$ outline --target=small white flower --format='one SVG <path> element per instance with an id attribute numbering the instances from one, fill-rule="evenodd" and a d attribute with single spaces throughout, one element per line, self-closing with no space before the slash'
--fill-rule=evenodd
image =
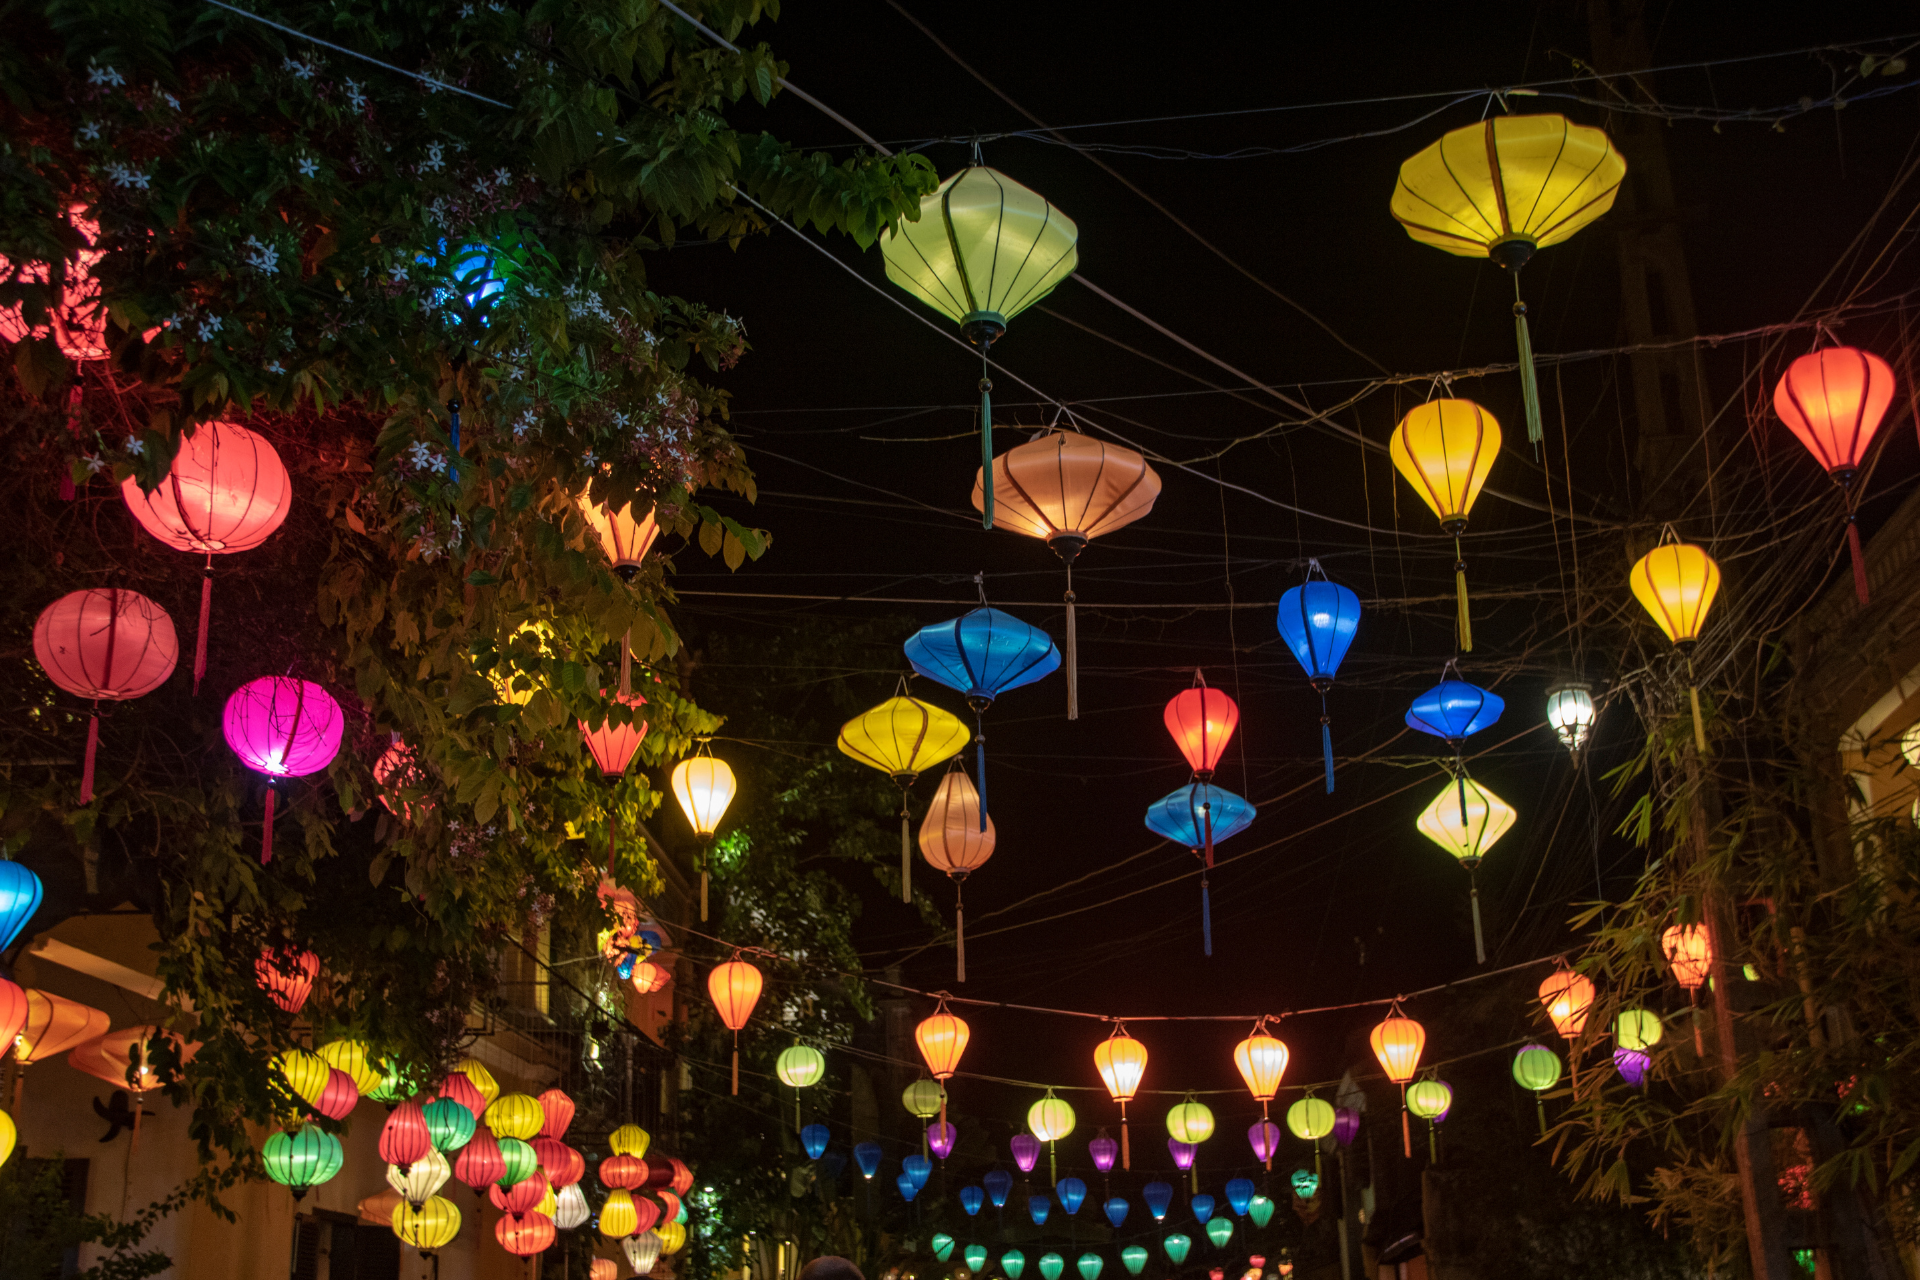
<path id="1" fill-rule="evenodd" d="M 624 411 L 612 411 L 611 417 L 611 421 L 614 426 L 621 429 L 626 429 L 630 424 L 630 418 Z"/>
<path id="2" fill-rule="evenodd" d="M 100 140 L 102 136 L 102 125 L 96 121 L 88 121 L 78 132 L 78 139 L 83 142 L 95 142 Z"/>
<path id="3" fill-rule="evenodd" d="M 537 419 L 532 410 L 527 410 L 515 421 L 512 427 L 512 433 L 515 439 L 522 440 L 532 431 L 537 424 Z"/>
<path id="4" fill-rule="evenodd" d="M 495 171 L 493 177 L 496 184 L 503 187 L 510 184 L 512 175 L 508 169 L 501 167 Z"/>
<path id="5" fill-rule="evenodd" d="M 449 548 L 461 539 L 463 532 L 463 523 L 460 517 L 456 515 L 451 518 L 451 531 L 448 541 Z"/>
<path id="6" fill-rule="evenodd" d="M 84 453 L 83 458 L 87 467 L 89 474 L 98 474 L 107 470 L 107 463 L 97 455 Z"/>
<path id="7" fill-rule="evenodd" d="M 474 6 L 470 3 L 463 4 L 460 10 L 461 19 L 473 17 L 475 11 Z"/>
<path id="8" fill-rule="evenodd" d="M 88 69 L 88 84 L 93 87 L 107 87 L 116 88 L 125 85 L 124 77 L 114 68 L 95 65 Z"/>
<path id="9" fill-rule="evenodd" d="M 298 163 L 298 171 L 302 177 L 312 178 L 317 175 L 319 168 L 317 160 L 309 156 L 303 156 Z"/>
<path id="10" fill-rule="evenodd" d="M 223 324 L 219 316 L 208 316 L 199 320 L 197 327 L 197 335 L 201 341 L 207 341 L 220 331 Z"/>
<path id="11" fill-rule="evenodd" d="M 595 453 L 588 451 L 582 455 L 584 465 L 590 470 L 595 470 L 600 466 L 600 461 Z"/>
<path id="12" fill-rule="evenodd" d="M 344 81 L 348 103 L 357 111 L 364 111 L 369 101 L 364 93 L 361 85 L 356 80 L 348 79 Z"/>
<path id="13" fill-rule="evenodd" d="M 268 361 L 265 367 L 268 372 L 278 375 L 285 372 L 283 364 L 278 360 Z"/>
<path id="14" fill-rule="evenodd" d="M 315 74 L 313 66 L 307 61 L 296 61 L 291 57 L 283 58 L 283 68 L 293 73 L 297 79 L 304 81 L 311 80 Z"/>
<path id="15" fill-rule="evenodd" d="M 271 273 L 277 270 L 279 255 L 278 249 L 269 244 L 263 244 L 257 237 L 249 235 L 245 245 L 247 265 L 264 273 Z"/>
<path id="16" fill-rule="evenodd" d="M 150 179 L 147 174 L 121 162 L 112 162 L 106 166 L 106 173 L 115 185 L 124 188 L 145 191 L 149 189 Z"/>
<path id="17" fill-rule="evenodd" d="M 156 104 L 163 104 L 176 112 L 180 110 L 180 104 L 177 98 L 163 90 L 157 81 L 153 88 Z"/>
<path id="18" fill-rule="evenodd" d="M 444 465 L 441 457 L 428 443 L 415 441 L 409 448 L 410 460 L 415 467 L 425 470 L 439 470 Z"/>
<path id="19" fill-rule="evenodd" d="M 145 442 L 135 436 L 130 435 L 125 438 L 123 447 L 126 452 L 135 456 L 143 456 L 145 452 Z"/>
<path id="20" fill-rule="evenodd" d="M 407 283 L 409 279 L 408 269 L 404 263 L 396 262 L 390 269 L 390 282 L 397 285 Z"/>
<path id="21" fill-rule="evenodd" d="M 443 144 L 436 142 L 428 145 L 426 158 L 419 167 L 425 172 L 437 172 L 445 167 Z"/>

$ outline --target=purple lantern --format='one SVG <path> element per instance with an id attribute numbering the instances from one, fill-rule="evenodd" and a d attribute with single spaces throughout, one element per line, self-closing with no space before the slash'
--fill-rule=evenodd
<path id="1" fill-rule="evenodd" d="M 1651 1055 L 1643 1050 L 1622 1047 L 1614 1049 L 1613 1056 L 1616 1068 L 1620 1075 L 1631 1087 L 1641 1088 L 1651 1064 Z"/>
<path id="2" fill-rule="evenodd" d="M 1041 1144 L 1038 1139 L 1027 1133 L 1013 1135 L 1010 1142 L 1010 1147 L 1015 1161 L 1022 1172 L 1032 1173 L 1041 1152 Z"/>
<path id="3" fill-rule="evenodd" d="M 943 1160 L 949 1156 L 953 1149 L 957 1139 L 957 1129 L 951 1123 L 937 1122 L 927 1127 L 926 1135 L 929 1148 L 933 1155 Z"/>
<path id="4" fill-rule="evenodd" d="M 1096 1168 L 1103 1173 L 1109 1172 L 1115 1164 L 1119 1151 L 1119 1145 L 1103 1132 L 1089 1142 L 1089 1151 Z"/>
<path id="5" fill-rule="evenodd" d="M 319 685 L 291 677 L 267 676 L 245 683 L 230 696 L 223 711 L 223 732 L 229 746 L 250 768 L 269 775 L 260 863 L 270 863 L 276 792 L 272 783 L 276 778 L 304 776 L 326 768 L 338 753 L 345 723 L 338 703 Z"/>
<path id="6" fill-rule="evenodd" d="M 1255 1157 L 1264 1164 L 1270 1161 L 1277 1149 L 1281 1136 L 1281 1132 L 1278 1126 L 1270 1120 L 1264 1119 L 1248 1128 L 1247 1135 Z"/>
<path id="7" fill-rule="evenodd" d="M 1358 1110 L 1346 1107 L 1337 1107 L 1335 1113 L 1335 1122 L 1332 1135 L 1342 1148 L 1350 1147 L 1359 1129 L 1361 1116 Z"/>
<path id="8" fill-rule="evenodd" d="M 1184 1171 L 1192 1168 L 1197 1152 L 1197 1144 L 1184 1143 L 1169 1137 L 1168 1146 L 1177 1168 Z"/>

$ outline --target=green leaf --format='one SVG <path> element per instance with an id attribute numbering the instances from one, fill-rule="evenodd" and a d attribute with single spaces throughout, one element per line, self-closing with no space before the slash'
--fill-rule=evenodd
<path id="1" fill-rule="evenodd" d="M 492 586 L 500 583 L 501 579 L 486 570 L 475 570 L 468 574 L 465 580 L 467 584 L 475 586 Z"/>

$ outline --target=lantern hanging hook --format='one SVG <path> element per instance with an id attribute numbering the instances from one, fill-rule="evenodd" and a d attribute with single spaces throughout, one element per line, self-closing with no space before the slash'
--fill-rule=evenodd
<path id="1" fill-rule="evenodd" d="M 979 602 L 982 607 L 987 607 L 988 602 L 984 584 L 984 571 L 977 571 L 971 579 L 978 589 Z"/>

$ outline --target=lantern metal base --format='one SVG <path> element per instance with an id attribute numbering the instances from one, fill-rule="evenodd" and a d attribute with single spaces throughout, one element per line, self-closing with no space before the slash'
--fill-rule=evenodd
<path id="1" fill-rule="evenodd" d="M 1062 532 L 1051 535 L 1047 540 L 1048 546 L 1070 567 L 1087 545 L 1089 539 L 1082 534 Z"/>
<path id="2" fill-rule="evenodd" d="M 1488 249 L 1488 258 L 1504 269 L 1517 273 L 1530 259 L 1538 247 L 1537 241 L 1525 236 L 1512 236 L 1492 243 Z"/>
<path id="3" fill-rule="evenodd" d="M 1005 317 L 999 313 L 990 311 L 969 312 L 960 322 L 962 333 L 969 343 L 986 351 L 1005 333 L 1007 325 Z"/>

